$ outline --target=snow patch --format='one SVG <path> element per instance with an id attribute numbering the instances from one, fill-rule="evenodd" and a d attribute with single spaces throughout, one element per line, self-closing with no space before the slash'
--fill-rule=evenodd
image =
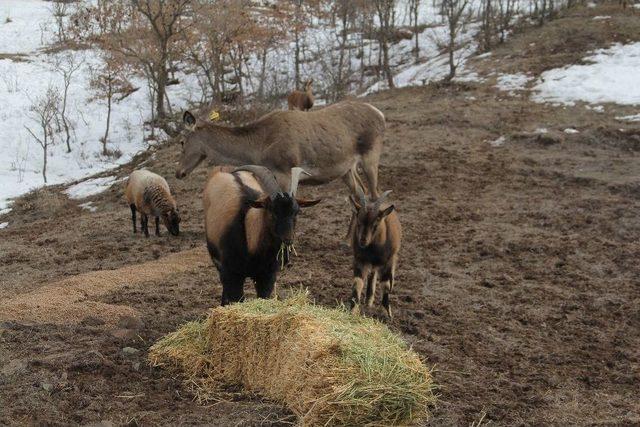
<path id="1" fill-rule="evenodd" d="M 567 134 L 575 134 L 579 133 L 579 131 L 573 128 L 566 128 L 565 130 L 564 128 L 564 133 Z"/>
<path id="2" fill-rule="evenodd" d="M 512 93 L 526 89 L 526 85 L 533 79 L 533 77 L 523 73 L 517 73 L 515 74 L 501 74 L 497 79 L 497 83 L 495 87 L 503 91 L 508 91 Z"/>
<path id="3" fill-rule="evenodd" d="M 624 105 L 640 105 L 640 84 L 638 84 L 638 71 L 640 67 L 640 41 L 626 45 L 616 44 L 607 49 L 599 49 L 583 60 L 591 64 L 581 65 L 573 65 L 544 72 L 534 89 L 535 93 L 533 99 L 539 102 L 557 102 L 566 105 L 573 105 L 579 101 L 590 103 L 614 103 Z"/>
<path id="4" fill-rule="evenodd" d="M 636 122 L 640 122 L 640 112 L 639 114 L 623 116 L 619 116 L 615 117 L 617 119 L 615 120 L 623 121 Z"/>
<path id="5" fill-rule="evenodd" d="M 604 20 L 609 19 L 612 17 L 610 16 L 596 16 L 592 19 L 595 20 Z"/>
<path id="6" fill-rule="evenodd" d="M 81 199 L 98 194 L 107 189 L 112 185 L 117 182 L 116 176 L 110 176 L 108 177 L 102 177 L 90 179 L 71 186 L 65 192 L 70 198 L 76 200 Z"/>
<path id="7" fill-rule="evenodd" d="M 97 211 L 97 207 L 93 205 L 93 203 L 94 202 L 91 201 L 79 204 L 79 208 L 80 207 L 91 212 L 95 212 Z"/>
<path id="8" fill-rule="evenodd" d="M 506 140 L 505 136 L 501 136 L 495 140 L 491 141 L 489 141 L 489 144 L 493 147 L 499 147 L 504 145 L 506 141 Z"/>
<path id="9" fill-rule="evenodd" d="M 4 223 L 0 223 L 0 229 L 4 229 L 7 228 L 8 224 L 9 226 L 9 222 L 2 222 Z"/>

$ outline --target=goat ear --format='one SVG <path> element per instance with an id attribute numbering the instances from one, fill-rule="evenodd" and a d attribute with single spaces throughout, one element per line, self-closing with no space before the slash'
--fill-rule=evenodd
<path id="1" fill-rule="evenodd" d="M 196 122 L 196 117 L 188 110 L 184 112 L 183 116 L 183 120 L 184 124 L 190 127 L 191 127 L 195 126 Z"/>
<path id="2" fill-rule="evenodd" d="M 309 200 L 305 199 L 296 199 L 296 200 L 298 204 L 301 208 L 310 207 L 315 205 L 319 203 L 322 199 Z"/>
<path id="3" fill-rule="evenodd" d="M 251 206 L 252 208 L 261 209 L 265 208 L 267 204 L 267 196 L 265 196 L 261 198 L 251 202 Z"/>
<path id="4" fill-rule="evenodd" d="M 394 205 L 391 205 L 385 209 L 384 210 L 379 212 L 378 217 L 380 219 L 382 219 L 390 214 L 395 209 Z"/>

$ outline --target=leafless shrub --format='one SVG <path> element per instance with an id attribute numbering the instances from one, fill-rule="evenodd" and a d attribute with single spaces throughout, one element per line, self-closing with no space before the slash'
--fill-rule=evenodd
<path id="1" fill-rule="evenodd" d="M 29 109 L 29 115 L 31 119 L 37 123 L 39 130 L 35 131 L 25 125 L 26 130 L 30 133 L 34 140 L 43 150 L 43 165 L 42 172 L 44 183 L 47 184 L 47 167 L 48 149 L 54 142 L 54 134 L 53 125 L 59 109 L 60 99 L 60 92 L 50 84 L 45 94 L 31 101 L 32 103 Z"/>

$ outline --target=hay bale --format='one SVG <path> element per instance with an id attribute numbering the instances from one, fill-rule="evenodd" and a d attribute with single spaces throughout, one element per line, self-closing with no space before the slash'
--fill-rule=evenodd
<path id="1" fill-rule="evenodd" d="M 372 319 L 353 316 L 343 310 L 327 309 L 310 303 L 303 293 L 283 301 L 259 299 L 214 309 L 207 320 L 187 324 L 162 339 L 150 349 L 150 359 L 153 364 L 179 367 L 190 377 L 205 377 L 214 384 L 241 385 L 244 389 L 285 405 L 298 416 L 302 425 L 396 425 L 416 422 L 428 418 L 428 406 L 434 402 L 433 385 L 429 370 L 412 350 L 383 324 Z"/>

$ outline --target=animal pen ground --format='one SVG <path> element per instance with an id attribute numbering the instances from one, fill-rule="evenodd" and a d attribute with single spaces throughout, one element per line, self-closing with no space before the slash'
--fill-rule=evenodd
<path id="1" fill-rule="evenodd" d="M 604 114 L 580 105 L 566 108 L 534 103 L 524 97 L 510 96 L 485 83 L 410 88 L 385 92 L 365 98 L 386 114 L 388 127 L 381 161 L 380 190 L 392 189 L 404 235 L 393 302 L 395 318 L 388 326 L 404 336 L 433 369 L 439 396 L 430 425 L 467 425 L 482 418 L 503 425 L 633 424 L 640 422 L 639 378 L 640 318 L 640 192 L 638 185 L 640 134 L 635 124 L 616 121 L 614 117 L 630 111 L 609 106 Z M 203 246 L 201 193 L 207 171 L 200 166 L 185 181 L 170 180 L 183 216 L 180 238 L 133 236 L 121 184 L 91 198 L 98 211 L 85 211 L 54 186 L 20 198 L 3 220 L 10 222 L 0 241 L 0 350 L 0 424 L 81 424 L 104 421 L 135 424 L 285 425 L 295 421 L 285 409 L 230 388 L 207 402 L 194 401 L 194 391 L 178 377 L 146 364 L 147 349 L 159 338 L 189 320 L 200 318 L 220 300 L 220 285 Z M 344 186 L 337 182 L 325 187 L 301 189 L 304 196 L 325 198 L 321 204 L 299 215 L 297 244 L 298 256 L 279 278 L 278 293 L 284 296 L 290 288 L 307 287 L 317 303 L 334 307 L 348 300 L 351 290 L 351 256 L 341 245 L 349 217 Z M 180 147 L 172 144 L 143 154 L 117 171 L 121 177 L 141 164 L 166 177 L 173 177 Z M 72 309 L 65 313 L 45 309 L 62 284 L 77 291 Z M 561 45 L 547 53 L 555 61 L 563 52 Z M 121 269 L 116 278 L 96 270 Z M 368 314 L 384 319 L 382 311 L 372 310 Z M 506 135 L 505 144 L 489 144 Z M 527 45 L 526 35 L 513 42 Z M 535 132 L 544 125 L 548 133 Z"/>

